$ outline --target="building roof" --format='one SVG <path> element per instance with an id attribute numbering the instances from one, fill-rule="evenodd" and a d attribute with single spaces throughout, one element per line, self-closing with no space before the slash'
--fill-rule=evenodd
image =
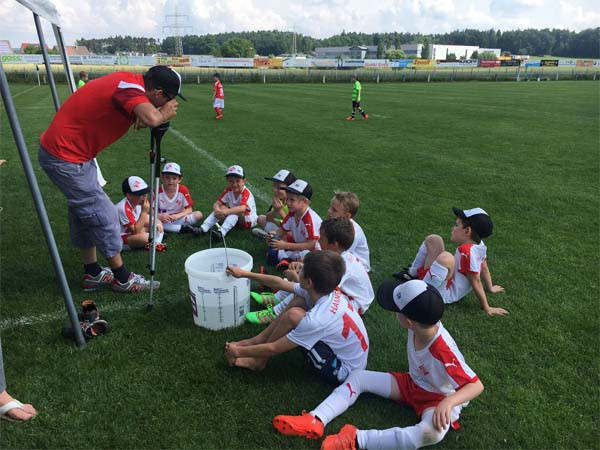
<path id="1" fill-rule="evenodd" d="M 65 48 L 66 52 L 68 56 L 81 55 L 90 55 L 91 53 L 87 48 L 86 46 L 78 46 L 76 45 L 72 46 L 66 45 Z"/>

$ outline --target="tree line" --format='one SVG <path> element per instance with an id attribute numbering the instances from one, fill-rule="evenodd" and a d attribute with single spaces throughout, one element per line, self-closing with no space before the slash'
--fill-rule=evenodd
<path id="1" fill-rule="evenodd" d="M 427 50 L 433 44 L 460 45 L 471 45 L 486 48 L 499 48 L 511 54 L 536 55 L 548 55 L 579 58 L 600 58 L 600 27 L 577 32 L 560 29 L 532 29 L 505 31 L 491 29 L 486 31 L 470 29 L 458 30 L 441 34 L 429 34 L 397 32 L 381 33 L 367 33 L 345 32 L 323 39 L 318 39 L 300 34 L 296 34 L 296 47 L 298 53 L 310 54 L 318 47 L 326 47 L 360 45 L 378 46 L 378 54 L 385 55 L 385 51 L 392 47 L 398 48 L 403 44 L 423 44 Z M 257 54 L 264 56 L 291 54 L 294 36 L 293 32 L 273 30 L 223 33 L 202 35 L 187 35 L 182 37 L 183 53 L 229 57 L 251 57 Z M 113 54 L 119 52 L 136 52 L 144 54 L 153 54 L 158 53 L 175 54 L 175 37 L 168 37 L 161 41 L 154 38 L 123 36 L 116 36 L 100 39 L 78 39 L 75 44 L 85 46 L 94 53 L 103 54 Z"/>

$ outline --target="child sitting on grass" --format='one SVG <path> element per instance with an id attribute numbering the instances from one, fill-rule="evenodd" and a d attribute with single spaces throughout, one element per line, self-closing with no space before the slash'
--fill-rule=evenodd
<path id="1" fill-rule="evenodd" d="M 343 217 L 347 217 L 351 222 L 354 228 L 354 238 L 351 246 L 348 250 L 358 258 L 365 268 L 367 272 L 370 272 L 370 255 L 366 237 L 361 227 L 353 218 L 357 214 L 359 207 L 359 200 L 355 193 L 349 192 L 336 192 L 330 203 L 328 214 L 329 218 Z"/>
<path id="2" fill-rule="evenodd" d="M 237 267 L 228 267 L 227 272 L 237 278 L 246 277 L 274 288 L 293 292 L 296 296 L 288 305 L 285 311 L 281 314 L 265 329 L 255 337 L 237 342 L 227 342 L 225 346 L 227 360 L 230 365 L 261 371 L 271 357 L 299 347 L 321 376 L 330 383 L 338 383 L 346 379 L 352 370 L 366 368 L 369 346 L 367 331 L 358 312 L 349 304 L 347 297 L 337 288 L 345 270 L 345 264 L 340 256 L 330 251 L 310 252 L 305 258 L 299 283 L 292 283 L 275 276 L 253 273 Z"/>
<path id="3" fill-rule="evenodd" d="M 164 231 L 178 233 L 190 233 L 200 234 L 200 228 L 193 226 L 202 219 L 202 212 L 192 210 L 193 202 L 192 198 L 187 187 L 181 184 L 183 178 L 179 164 L 172 162 L 168 162 L 164 167 L 162 171 L 162 184 L 159 189 L 159 195 L 158 218 L 163 224 Z"/>
<path id="4" fill-rule="evenodd" d="M 462 409 L 485 389 L 478 377 L 466 363 L 454 340 L 440 322 L 445 307 L 438 290 L 418 279 L 406 282 L 384 282 L 378 290 L 377 301 L 384 309 L 395 312 L 401 327 L 407 329 L 408 372 L 379 372 L 363 370 L 356 370 L 319 405 L 312 411 L 299 416 L 276 416 L 273 420 L 274 427 L 282 434 L 304 436 L 315 440 L 323 435 L 325 426 L 352 406 L 362 393 L 371 393 L 412 408 L 420 419 L 418 424 L 408 427 L 396 427 L 383 430 L 364 430 L 348 424 L 343 426 L 338 434 L 327 436 L 321 445 L 321 450 L 390 449 L 413 449 L 436 444 L 443 439 L 450 427 L 459 429 L 458 421 Z"/>
<path id="5" fill-rule="evenodd" d="M 274 232 L 278 229 L 282 222 L 289 212 L 286 202 L 287 198 L 287 192 L 285 189 L 297 179 L 292 172 L 288 170 L 282 169 L 276 173 L 273 177 L 265 177 L 266 180 L 272 180 L 273 200 L 266 214 L 259 215 L 257 221 L 259 227 L 252 229 L 252 233 L 260 237 L 266 237 L 266 233 Z"/>
<path id="6" fill-rule="evenodd" d="M 256 224 L 257 218 L 256 207 L 254 197 L 250 191 L 245 185 L 246 179 L 243 168 L 238 165 L 232 165 L 227 170 L 225 175 L 227 183 L 227 186 L 213 205 L 213 212 L 209 215 L 201 226 L 202 233 L 206 233 L 216 224 L 221 222 L 220 230 L 213 232 L 219 236 L 223 237 L 236 225 L 240 228 L 245 229 L 249 229 Z"/>
<path id="7" fill-rule="evenodd" d="M 393 274 L 397 279 L 404 280 L 418 278 L 439 289 L 445 304 L 453 303 L 461 299 L 473 290 L 480 301 L 482 309 L 490 316 L 497 315 L 505 315 L 509 312 L 502 308 L 491 307 L 488 303 L 485 291 L 481 279 L 483 279 L 487 288 L 490 293 L 504 292 L 504 287 L 493 284 L 486 257 L 487 248 L 482 240 L 492 235 L 493 224 L 488 214 L 482 208 L 475 208 L 467 210 L 452 208 L 456 217 L 451 233 L 450 240 L 459 246 L 453 255 L 445 250 L 443 238 L 438 235 L 428 235 L 421 245 L 416 256 L 409 269 Z"/>
<path id="8" fill-rule="evenodd" d="M 143 179 L 137 176 L 130 176 L 123 181 L 122 186 L 122 190 L 125 196 L 116 206 L 121 227 L 121 236 L 123 243 L 123 250 L 128 250 L 147 247 L 149 240 L 149 212 L 150 206 L 146 196 L 149 191 L 149 187 Z M 161 243 L 164 233 L 162 224 L 159 220 L 157 223 L 157 233 L 154 239 L 157 251 L 162 251 L 166 250 L 166 245 Z"/>
<path id="9" fill-rule="evenodd" d="M 373 288 L 368 274 L 360 261 L 349 249 L 354 239 L 354 230 L 353 225 L 349 219 L 345 217 L 327 219 L 321 223 L 319 243 L 322 250 L 330 250 L 341 256 L 345 263 L 345 271 L 338 288 L 347 296 L 352 307 L 362 316 L 368 309 L 374 298 Z M 293 299 L 293 294 L 284 290 L 280 290 L 275 294 L 264 292 L 260 294 L 251 291 L 251 297 L 258 303 L 268 308 L 268 309 L 246 313 L 246 318 L 250 323 L 267 324 L 271 322 L 286 309 L 287 304 Z M 296 273 L 289 270 L 284 273 L 289 281 L 295 281 Z M 294 262 L 290 267 L 298 271 L 302 270 L 302 263 Z"/>
<path id="10" fill-rule="evenodd" d="M 318 214 L 310 208 L 310 200 L 312 196 L 312 188 L 306 181 L 298 179 L 285 189 L 287 193 L 287 204 L 289 212 L 276 232 L 271 234 L 267 238 L 269 260 L 277 261 L 276 268 L 283 271 L 288 268 L 290 262 L 300 260 L 310 251 L 314 249 L 319 238 L 318 233 L 322 220 Z M 275 259 L 271 256 L 276 254 Z"/>

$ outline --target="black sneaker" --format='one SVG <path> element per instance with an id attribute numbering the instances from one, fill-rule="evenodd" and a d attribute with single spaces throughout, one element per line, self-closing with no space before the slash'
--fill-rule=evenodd
<path id="1" fill-rule="evenodd" d="M 402 283 L 404 283 L 411 280 L 417 279 L 418 278 L 411 276 L 408 270 L 409 269 L 404 268 L 403 270 L 392 274 L 393 277 L 397 279 Z"/>
<path id="2" fill-rule="evenodd" d="M 196 235 L 201 235 L 205 234 L 201 227 L 196 227 L 192 225 L 186 223 L 186 224 L 182 225 L 180 231 L 180 233 L 184 234 L 188 233 Z"/>
<path id="3" fill-rule="evenodd" d="M 210 232 L 213 238 L 220 240 L 223 240 L 223 235 L 221 231 L 216 229 L 211 229 Z"/>
<path id="4" fill-rule="evenodd" d="M 93 322 L 81 322 L 80 325 L 83 335 L 86 340 L 89 340 L 95 337 L 100 336 L 107 333 L 109 329 L 108 323 L 105 320 L 99 319 Z M 75 332 L 73 328 L 69 326 L 62 327 L 61 333 L 64 338 L 68 339 L 75 340 Z"/>

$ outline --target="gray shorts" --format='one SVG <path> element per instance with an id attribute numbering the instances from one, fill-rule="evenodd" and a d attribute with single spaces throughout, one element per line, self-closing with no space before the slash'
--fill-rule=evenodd
<path id="1" fill-rule="evenodd" d="M 38 161 L 49 177 L 58 187 L 67 198 L 71 241 L 75 246 L 82 248 L 96 247 L 105 258 L 110 258 L 120 253 L 122 248 L 122 243 L 118 216 L 116 208 L 99 184 L 97 178 L 97 168 L 94 160 L 81 163 L 70 163 L 57 158 L 51 155 L 40 146 L 38 153 Z"/>

